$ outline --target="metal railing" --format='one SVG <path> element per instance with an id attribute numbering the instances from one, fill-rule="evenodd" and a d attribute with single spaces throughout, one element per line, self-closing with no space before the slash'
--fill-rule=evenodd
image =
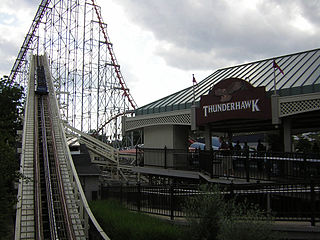
<path id="1" fill-rule="evenodd" d="M 186 149 L 170 149 L 166 147 L 161 149 L 157 148 L 142 148 L 136 147 L 136 166 L 155 167 L 160 167 L 173 169 L 190 170 L 198 168 L 198 162 L 195 162 L 198 157 L 198 153 L 193 153 Z"/>
<path id="2" fill-rule="evenodd" d="M 161 149 L 157 148 L 136 148 L 136 166 L 169 168 L 174 169 L 200 171 L 206 173 L 212 178 L 245 179 L 248 183 L 252 180 L 257 181 L 280 181 L 303 180 L 307 180 L 312 174 L 314 178 L 320 178 L 320 156 L 315 154 L 268 152 L 220 151 L 215 151 L 179 149 L 169 149 L 165 147 Z"/>
<path id="3" fill-rule="evenodd" d="M 200 169 L 209 173 L 212 178 L 217 177 L 235 178 L 244 179 L 248 182 L 251 180 L 280 181 L 303 180 L 307 180 L 312 174 L 314 178 L 320 178 L 320 157 L 312 154 L 292 153 L 259 152 L 245 152 L 223 151 L 200 151 L 199 154 Z"/>
<path id="4" fill-rule="evenodd" d="M 220 189 L 226 200 L 231 198 L 236 200 L 238 203 L 243 202 L 257 205 L 261 210 L 273 216 L 274 220 L 281 221 L 302 221 L 309 222 L 314 226 L 316 222 L 320 222 L 320 184 L 310 180 L 311 181 L 292 184 L 287 183 L 249 184 L 230 184 L 220 185 Z M 172 219 L 179 217 L 186 217 L 186 213 L 183 208 L 187 199 L 193 196 L 201 194 L 211 194 L 200 191 L 197 185 L 189 185 L 187 186 L 177 185 L 155 186 L 138 184 L 136 185 L 103 186 L 101 190 L 102 199 L 117 199 L 130 210 L 153 214 L 166 216 Z"/>
<path id="5" fill-rule="evenodd" d="M 237 201 L 246 201 L 249 203 L 258 205 L 259 208 L 272 215 L 275 220 L 284 221 L 303 221 L 310 222 L 313 227 L 315 223 L 320 221 L 320 183 L 311 178 L 309 181 L 290 183 L 278 183 L 256 184 L 245 184 L 241 185 L 231 184 L 227 187 L 229 193 L 236 197 Z"/>

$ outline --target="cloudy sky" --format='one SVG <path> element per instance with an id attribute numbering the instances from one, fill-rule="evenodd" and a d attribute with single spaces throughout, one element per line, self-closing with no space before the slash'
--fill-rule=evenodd
<path id="1" fill-rule="evenodd" d="M 146 104 L 192 85 L 192 75 L 194 73 L 198 82 L 217 69 L 258 60 L 316 48 L 320 48 L 320 0 L 314 0 L 147 0 L 95 0 L 102 8 L 102 15 L 104 20 L 108 25 L 108 33 L 113 44 L 115 53 L 125 80 L 135 100 L 139 106 Z M 1 0 L 0 11 L 0 75 L 8 75 L 40 2 L 35 0 Z"/>

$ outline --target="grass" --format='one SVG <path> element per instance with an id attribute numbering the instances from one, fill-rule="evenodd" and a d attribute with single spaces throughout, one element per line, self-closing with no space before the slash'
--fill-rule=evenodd
<path id="1" fill-rule="evenodd" d="M 98 201 L 91 202 L 90 206 L 96 218 L 103 229 L 109 237 L 113 240 L 144 240 L 153 239 L 151 240 L 173 239 L 177 240 L 180 239 L 184 239 L 184 232 L 181 226 L 174 225 L 170 223 L 154 217 L 141 213 L 133 212 L 128 210 L 124 207 L 118 202 L 113 200 L 100 200 Z"/>

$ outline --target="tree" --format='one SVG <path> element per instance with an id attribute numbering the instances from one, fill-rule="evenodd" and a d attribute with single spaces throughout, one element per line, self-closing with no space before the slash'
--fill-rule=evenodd
<path id="1" fill-rule="evenodd" d="M 22 103 L 23 89 L 17 85 L 11 85 L 7 77 L 5 77 L 0 79 L 0 106 L 1 104 L 0 113 L 0 176 L 1 174 L 0 183 L 0 239 L 7 239 L 10 231 L 10 221 L 7 220 L 14 214 L 13 207 L 16 201 L 16 196 L 13 185 L 14 181 L 18 178 L 19 161 L 16 149 L 17 130 L 21 127 L 21 121 L 19 117 L 22 110 Z"/>
<path id="2" fill-rule="evenodd" d="M 306 133 L 300 134 L 295 136 L 295 140 L 294 142 L 296 151 L 299 152 L 317 154 L 319 154 L 320 138 L 320 133 L 318 132 L 308 132 L 310 133 Z"/>
<path id="3" fill-rule="evenodd" d="M 296 150 L 299 152 L 308 153 L 311 151 L 312 145 L 312 144 L 308 139 L 304 138 L 300 138 L 297 142 L 296 146 Z"/>

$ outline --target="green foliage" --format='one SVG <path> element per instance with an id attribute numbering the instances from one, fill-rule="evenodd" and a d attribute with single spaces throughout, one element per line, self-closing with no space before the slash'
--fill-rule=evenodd
<path id="1" fill-rule="evenodd" d="M 100 225 L 112 240 L 149 240 L 176 239 L 174 240 L 182 239 L 183 235 L 183 232 L 180 227 L 165 222 L 157 218 L 152 217 L 147 215 L 135 212 L 131 212 L 125 208 L 119 203 L 115 201 L 107 200 L 102 201 L 95 201 L 91 203 L 91 208 Z"/>
<path id="2" fill-rule="evenodd" d="M 203 239 L 212 240 L 273 240 L 278 239 L 277 234 L 271 231 L 271 218 L 266 214 L 255 206 L 237 203 L 235 199 L 231 199 L 226 201 L 217 186 L 211 187 L 205 187 L 201 189 L 202 193 L 194 196 L 187 200 L 184 211 L 187 213 L 189 239 L 199 240 Z"/>
<path id="3" fill-rule="evenodd" d="M 272 220 L 267 214 L 260 210 L 257 206 L 245 204 L 234 204 L 234 201 L 231 208 L 231 214 L 226 217 L 222 218 L 218 239 L 221 240 L 274 240 L 279 239 L 279 233 L 273 232 L 271 228 L 272 224 Z"/>
<path id="4" fill-rule="evenodd" d="M 15 149 L 13 149 L 7 144 L 0 140 L 0 154 L 1 158 L 0 171 L 1 176 L 0 181 L 0 226 L 1 224 L 0 233 L 0 239 L 10 239 L 6 237 L 9 235 L 12 226 L 10 226 L 10 220 L 13 219 L 12 215 L 14 214 L 13 209 L 14 204 L 16 198 L 13 189 L 13 180 L 15 175 L 16 169 L 18 165 L 17 164 L 15 153 Z"/>
<path id="5" fill-rule="evenodd" d="M 10 85 L 9 81 L 5 79 L 0 79 L 0 101 L 1 105 L 0 112 L 0 133 L 1 139 L 11 145 L 15 144 L 16 131 L 21 125 L 19 117 L 21 110 L 22 103 L 21 101 L 23 94 L 22 89 L 17 85 Z"/>
<path id="6" fill-rule="evenodd" d="M 1 182 L 6 185 L 7 185 L 13 181 L 17 175 L 16 171 L 18 167 L 18 160 L 16 154 L 16 145 L 17 129 L 21 128 L 21 122 L 19 117 L 21 110 L 21 106 L 22 104 L 21 99 L 23 94 L 22 90 L 19 86 L 15 85 L 11 85 L 7 79 L 0 79 L 0 102 L 1 106 L 0 111 L 0 152 L 1 162 L 0 166 Z"/>
<path id="7" fill-rule="evenodd" d="M 217 239 L 217 235 L 219 231 L 220 226 L 220 222 L 224 215 L 227 211 L 227 206 L 223 200 L 223 197 L 218 191 L 215 187 L 213 188 L 202 188 L 202 193 L 188 199 L 184 207 L 184 211 L 186 212 L 189 227 L 188 232 L 188 236 L 192 239 L 205 239 L 212 240 Z"/>
<path id="8" fill-rule="evenodd" d="M 294 140 L 295 149 L 297 152 L 310 153 L 316 154 L 320 154 L 320 133 L 318 132 L 309 132 L 311 133 L 301 134 L 297 135 L 295 141 Z"/>
<path id="9" fill-rule="evenodd" d="M 299 152 L 307 153 L 311 151 L 312 144 L 311 143 L 308 139 L 302 138 L 301 138 L 297 141 L 296 146 L 296 150 Z"/>
<path id="10" fill-rule="evenodd" d="M 18 175 L 17 171 L 19 167 L 19 163 L 16 151 L 16 130 L 21 127 L 21 123 L 19 119 L 19 115 L 21 111 L 22 101 L 21 103 L 22 93 L 22 89 L 16 85 L 10 85 L 8 79 L 1 78 L 0 83 L 0 139 L 0 195 L 0 239 L 7 239 L 11 228 L 10 221 L 14 213 L 13 208 L 16 198 L 13 186 L 14 181 L 17 179 Z"/>

